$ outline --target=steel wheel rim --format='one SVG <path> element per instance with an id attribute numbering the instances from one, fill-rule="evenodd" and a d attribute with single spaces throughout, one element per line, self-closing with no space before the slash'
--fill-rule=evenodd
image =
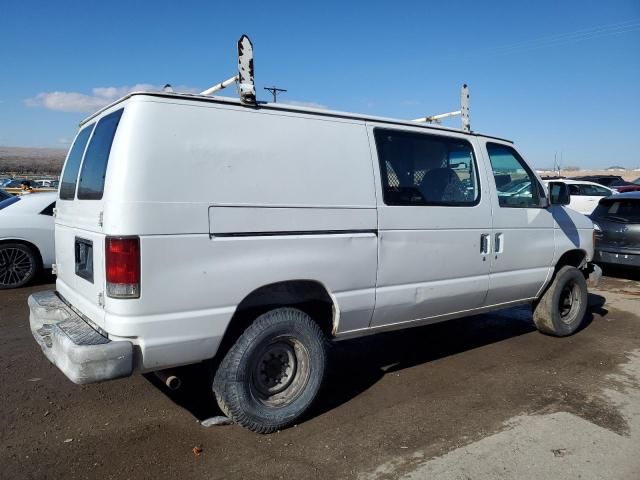
<path id="1" fill-rule="evenodd" d="M 566 284 L 563 288 L 561 292 L 558 304 L 559 311 L 561 320 L 565 323 L 568 324 L 572 323 L 576 312 L 579 307 L 579 289 L 577 284 L 573 281 Z"/>
<path id="2" fill-rule="evenodd" d="M 0 249 L 0 285 L 5 287 L 20 286 L 32 274 L 34 267 L 32 260 L 28 253 L 21 249 L 12 247 Z"/>
<path id="3" fill-rule="evenodd" d="M 292 337 L 280 337 L 274 339 L 257 352 L 253 360 L 250 388 L 254 397 L 265 405 L 273 407 L 281 407 L 290 404 L 304 391 L 310 376 L 310 357 L 308 351 L 300 341 Z"/>

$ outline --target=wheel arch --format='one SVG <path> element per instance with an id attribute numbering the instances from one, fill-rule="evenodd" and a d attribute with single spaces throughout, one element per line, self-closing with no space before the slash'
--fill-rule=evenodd
<path id="1" fill-rule="evenodd" d="M 42 269 L 43 267 L 43 261 L 41 252 L 38 246 L 32 242 L 23 239 L 17 238 L 2 238 L 0 241 L 0 246 L 6 244 L 20 244 L 28 247 L 33 250 L 36 255 L 36 259 L 38 262 L 37 268 Z"/>
<path id="2" fill-rule="evenodd" d="M 554 270 L 554 275 L 558 270 L 564 266 L 573 266 L 579 269 L 583 269 L 587 264 L 587 260 L 588 256 L 586 251 L 582 249 L 572 249 L 564 252 L 560 257 L 556 263 Z"/>
<path id="3" fill-rule="evenodd" d="M 307 313 L 320 327 L 327 337 L 332 337 L 337 330 L 339 322 L 340 312 L 338 304 L 335 298 L 324 284 L 316 280 L 301 279 L 276 282 L 258 287 L 244 297 L 242 301 L 238 304 L 233 315 L 227 326 L 215 356 L 216 359 L 222 359 L 226 353 L 236 340 L 257 317 L 270 310 L 282 307 L 295 307 Z"/>
<path id="4" fill-rule="evenodd" d="M 566 251 L 559 257 L 554 266 L 553 272 L 549 274 L 547 279 L 536 295 L 536 302 L 540 299 L 552 283 L 558 271 L 565 266 L 572 266 L 579 269 L 583 269 L 587 266 L 588 260 L 587 262 L 588 257 L 587 253 L 584 249 L 574 248 Z"/>

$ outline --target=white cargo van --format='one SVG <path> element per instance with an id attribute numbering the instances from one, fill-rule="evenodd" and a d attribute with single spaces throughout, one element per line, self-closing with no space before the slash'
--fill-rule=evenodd
<path id="1" fill-rule="evenodd" d="M 271 432 L 296 422 L 312 403 L 325 377 L 329 345 L 333 341 L 432 323 L 521 304 L 532 304 L 536 326 L 548 335 L 567 336 L 581 327 L 587 304 L 587 286 L 593 251 L 592 222 L 564 206 L 569 200 L 565 184 L 552 184 L 549 198 L 540 179 L 508 140 L 413 122 L 274 104 L 246 105 L 233 99 L 166 92 L 138 92 L 129 95 L 84 120 L 66 160 L 56 210 L 56 290 L 30 296 L 31 330 L 47 356 L 75 383 L 89 383 L 206 361 L 216 370 L 212 386 L 221 409 L 239 424 L 258 432 Z"/>

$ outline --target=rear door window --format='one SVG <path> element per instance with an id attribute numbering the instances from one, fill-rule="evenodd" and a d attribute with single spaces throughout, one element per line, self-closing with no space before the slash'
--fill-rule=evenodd
<path id="1" fill-rule="evenodd" d="M 613 199 L 600 201 L 599 205 L 595 213 L 595 216 L 602 217 L 615 222 L 624 223 L 640 223 L 640 200 L 634 199 Z"/>
<path id="2" fill-rule="evenodd" d="M 609 196 L 610 192 L 606 188 L 595 185 L 591 185 L 587 184 L 582 186 L 585 195 L 594 196 Z"/>
<path id="3" fill-rule="evenodd" d="M 59 195 L 61 200 L 73 200 L 75 196 L 76 185 L 78 173 L 87 142 L 95 124 L 91 124 L 82 130 L 77 135 L 70 152 L 64 170 Z"/>
<path id="4" fill-rule="evenodd" d="M 108 160 L 112 144 L 123 110 L 123 108 L 102 118 L 97 124 L 86 152 L 80 175 L 78 190 L 78 199 L 93 200 L 100 200 L 103 195 L 105 178 Z"/>

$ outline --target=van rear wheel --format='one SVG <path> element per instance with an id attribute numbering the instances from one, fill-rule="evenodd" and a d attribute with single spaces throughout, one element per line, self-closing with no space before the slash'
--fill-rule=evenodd
<path id="1" fill-rule="evenodd" d="M 578 330 L 582 324 L 585 316 L 588 300 L 588 294 L 586 281 L 581 271 L 573 266 L 564 266 L 558 270 L 551 284 L 534 307 L 533 318 L 535 324 L 539 331 L 554 336 L 569 336 Z"/>
<path id="2" fill-rule="evenodd" d="M 326 373 L 328 360 L 328 341 L 317 323 L 303 311 L 293 308 L 278 308 L 259 316 L 245 331 L 227 353 L 218 368 L 213 384 L 213 389 L 220 408 L 235 422 L 257 433 L 270 433 L 294 424 L 306 412 L 316 399 Z"/>

